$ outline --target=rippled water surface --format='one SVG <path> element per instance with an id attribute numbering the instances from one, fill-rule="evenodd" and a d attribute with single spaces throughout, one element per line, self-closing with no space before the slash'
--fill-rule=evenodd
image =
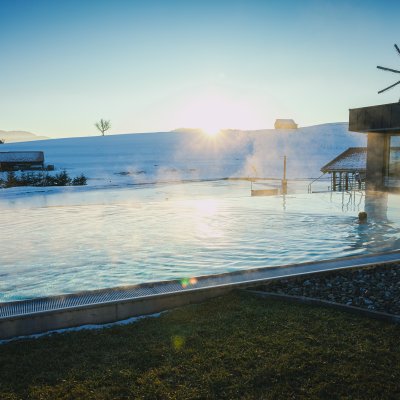
<path id="1" fill-rule="evenodd" d="M 63 191 L 23 194 L 16 191 L 0 197 L 1 244 L 0 261 L 0 302 L 152 281 L 188 277 L 243 269 L 334 258 L 389 250 L 399 247 L 399 217 L 397 196 L 384 195 L 371 197 L 358 193 L 352 197 L 342 193 L 297 194 L 268 197 L 250 197 L 249 183 L 245 182 L 204 182 L 135 188 L 90 190 L 70 189 Z M 364 225 L 357 224 L 357 213 L 364 209 L 368 211 L 370 221 Z"/>

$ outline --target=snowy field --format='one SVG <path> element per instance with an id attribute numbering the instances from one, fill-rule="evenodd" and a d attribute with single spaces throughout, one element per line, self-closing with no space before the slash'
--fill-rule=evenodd
<path id="1" fill-rule="evenodd" d="M 109 186 L 121 186 L 140 183 L 188 180 L 217 179 L 231 177 L 257 177 L 280 178 L 283 172 L 283 155 L 287 156 L 287 178 L 310 178 L 319 176 L 321 167 L 349 147 L 366 146 L 366 135 L 348 132 L 346 123 L 335 123 L 302 128 L 295 130 L 229 131 L 210 137 L 201 132 L 174 132 L 135 134 L 44 140 L 31 142 L 3 144 L 0 151 L 44 151 L 46 164 L 55 165 L 57 171 L 66 170 L 72 178 L 83 173 L 89 178 L 88 185 L 100 187 Z"/>

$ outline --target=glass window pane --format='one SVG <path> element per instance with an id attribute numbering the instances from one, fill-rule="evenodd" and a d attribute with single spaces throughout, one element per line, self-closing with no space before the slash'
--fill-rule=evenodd
<path id="1" fill-rule="evenodd" d="M 389 152 L 388 163 L 387 175 L 388 179 L 388 186 L 400 186 L 400 136 L 392 135 L 390 138 Z"/>

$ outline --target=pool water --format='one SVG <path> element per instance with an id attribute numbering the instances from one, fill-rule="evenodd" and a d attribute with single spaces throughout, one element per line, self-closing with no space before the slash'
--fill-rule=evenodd
<path id="1" fill-rule="evenodd" d="M 249 183 L 220 181 L 136 187 L 115 189 L 80 190 L 67 189 L 54 192 L 35 193 L 23 196 L 19 193 L 0 199 L 1 242 L 0 263 L 0 302 L 10 301 L 153 281 L 182 278 L 244 269 L 313 261 L 385 251 L 400 248 L 400 214 L 395 195 L 366 196 L 360 191 L 352 195 L 339 193 L 295 194 L 283 196 L 251 197 Z M 357 213 L 365 209 L 369 215 L 368 224 L 358 224 Z"/>

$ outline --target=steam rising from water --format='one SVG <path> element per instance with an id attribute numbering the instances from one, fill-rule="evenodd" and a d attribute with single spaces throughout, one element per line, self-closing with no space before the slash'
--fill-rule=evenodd
<path id="1" fill-rule="evenodd" d="M 350 146 L 365 146 L 367 138 L 363 134 L 347 132 L 347 124 L 327 124 L 294 130 L 232 131 L 223 131 L 214 137 L 210 137 L 199 131 L 194 130 L 174 132 L 64 139 L 41 141 L 40 148 L 45 154 L 46 163 L 55 165 L 58 170 L 66 169 L 72 177 L 83 173 L 89 178 L 88 184 L 92 186 L 105 186 L 122 185 L 161 181 L 170 181 L 194 179 L 214 179 L 230 177 L 282 177 L 283 156 L 287 155 L 287 178 L 307 178 L 319 176 L 321 167 Z M 4 151 L 19 150 L 38 150 L 38 143 L 3 144 Z"/>
<path id="2" fill-rule="evenodd" d="M 138 190 L 90 190 L 90 187 L 108 187 L 159 181 L 232 177 L 282 177 L 283 154 L 288 157 L 288 178 L 318 176 L 320 167 L 349 147 L 366 144 L 364 135 L 349 134 L 343 123 L 324 126 L 305 128 L 294 131 L 225 131 L 212 138 L 197 132 L 177 132 L 67 139 L 40 142 L 47 162 L 74 175 L 83 173 L 89 177 L 89 188 L 14 188 L 3 192 L 2 197 L 11 201 L 0 203 L 1 240 L 3 249 L 0 253 L 0 300 L 10 300 L 149 281 L 185 277 L 252 267 L 304 261 L 366 252 L 364 242 L 373 247 L 377 241 L 364 240 L 352 224 L 352 219 L 334 209 L 334 218 L 328 198 L 306 210 L 311 203 L 309 198 L 249 198 L 249 183 L 175 185 L 173 190 L 159 186 Z M 37 150 L 37 143 L 3 144 L 4 150 Z M 10 212 L 13 201 L 24 206 L 16 212 Z M 34 206 L 35 200 L 46 207 L 26 209 L 27 204 Z M 61 189 L 63 198 L 56 197 Z"/>

